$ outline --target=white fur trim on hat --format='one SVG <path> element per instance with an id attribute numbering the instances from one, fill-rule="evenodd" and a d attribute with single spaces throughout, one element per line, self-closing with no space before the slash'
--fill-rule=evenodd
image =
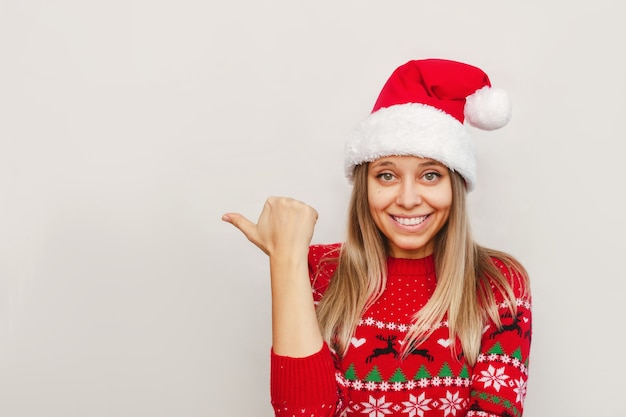
<path id="1" fill-rule="evenodd" d="M 368 116 L 356 129 L 346 145 L 345 154 L 345 172 L 349 181 L 353 184 L 353 171 L 355 166 L 366 162 L 370 162 L 384 156 L 401 155 L 410 155 L 437 160 L 466 179 L 468 190 L 472 189 L 475 183 L 476 174 L 475 145 L 464 125 L 451 115 L 434 107 L 418 103 L 409 103 L 382 108 Z"/>

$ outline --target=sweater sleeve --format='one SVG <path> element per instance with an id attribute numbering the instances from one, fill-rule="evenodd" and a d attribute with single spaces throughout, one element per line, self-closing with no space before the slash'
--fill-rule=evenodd
<path id="1" fill-rule="evenodd" d="M 523 406 L 527 388 L 528 372 L 532 325 L 531 301 L 530 290 L 525 287 L 524 281 L 517 272 L 509 273 L 501 263 L 495 262 L 503 271 L 511 283 L 516 299 L 517 314 L 512 314 L 508 305 L 503 301 L 503 297 L 496 290 L 496 298 L 502 326 L 498 328 L 494 322 L 490 320 L 483 334 L 481 350 L 471 378 L 471 402 L 467 416 L 500 417 L 520 417 L 523 413 Z"/>
<path id="2" fill-rule="evenodd" d="M 271 373 L 270 390 L 272 406 L 277 417 L 291 417 L 295 416 L 318 417 L 331 417 L 339 414 L 342 408 L 342 388 L 336 377 L 337 358 L 325 342 L 320 351 L 310 356 L 302 358 L 295 358 L 277 355 L 272 350 L 271 355 Z M 317 304 L 322 296 L 334 271 L 334 263 L 325 261 L 337 250 L 337 245 L 315 245 L 310 247 L 309 260 L 309 270 L 314 301 Z"/>
<path id="3" fill-rule="evenodd" d="M 302 358 L 292 358 L 271 353 L 271 391 L 272 405 L 277 417 L 309 416 L 314 417 L 328 417 L 335 416 L 339 405 L 339 394 L 335 376 L 335 368 L 333 358 L 328 346 L 325 342 L 320 351 L 310 356 Z"/>

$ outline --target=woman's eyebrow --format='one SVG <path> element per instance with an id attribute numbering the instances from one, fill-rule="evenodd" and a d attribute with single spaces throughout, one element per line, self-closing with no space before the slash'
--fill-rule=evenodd
<path id="1" fill-rule="evenodd" d="M 396 165 L 391 161 L 381 161 L 373 164 L 373 167 L 375 167 L 382 166 L 380 167 L 387 166 L 391 166 Z"/>
<path id="2" fill-rule="evenodd" d="M 430 161 L 426 161 L 422 163 L 420 163 L 420 166 L 426 167 L 429 166 L 443 166 L 442 164 L 436 161 L 432 161 L 432 160 Z"/>

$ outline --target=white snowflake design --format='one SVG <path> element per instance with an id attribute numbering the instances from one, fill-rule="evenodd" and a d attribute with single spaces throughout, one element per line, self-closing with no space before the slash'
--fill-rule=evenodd
<path id="1" fill-rule="evenodd" d="M 481 371 L 481 377 L 477 380 L 484 383 L 484 388 L 493 387 L 498 393 L 501 386 L 506 386 L 506 380 L 510 377 L 504 373 L 504 367 L 496 369 L 490 364 L 487 371 Z"/>
<path id="2" fill-rule="evenodd" d="M 389 409 L 392 404 L 391 402 L 385 402 L 385 396 L 380 397 L 377 401 L 373 396 L 369 396 L 369 402 L 362 402 L 361 404 L 364 408 L 361 413 L 368 414 L 369 417 L 384 417 L 384 416 L 392 413 L 393 412 Z"/>
<path id="3" fill-rule="evenodd" d="M 424 417 L 424 411 L 429 411 L 432 409 L 427 405 L 433 400 L 425 398 L 425 393 L 421 393 L 418 398 L 411 394 L 409 396 L 409 400 L 402 403 L 406 407 L 403 411 L 404 413 L 408 413 L 409 417 L 416 417 L 414 416 Z"/>
<path id="4" fill-rule="evenodd" d="M 439 398 L 442 403 L 441 407 L 438 409 L 444 411 L 444 417 L 449 415 L 456 416 L 456 412 L 462 409 L 463 401 L 464 401 L 459 395 L 458 391 L 453 394 L 449 391 L 446 392 L 446 398 Z"/>
<path id="5" fill-rule="evenodd" d="M 381 329 L 386 328 L 390 330 L 397 330 L 403 333 L 407 331 L 410 327 L 410 324 L 402 323 L 390 322 L 386 322 L 379 320 L 377 320 L 372 317 L 367 317 L 359 319 L 358 326 L 375 327 Z M 435 325 L 434 328 L 437 329 L 441 328 L 448 327 L 448 321 L 442 321 Z"/>
<path id="6" fill-rule="evenodd" d="M 359 380 L 355 380 L 357 381 L 352 382 L 351 387 L 352 385 L 352 388 L 358 391 L 360 391 L 364 386 L 363 382 Z"/>
<path id="7" fill-rule="evenodd" d="M 523 378 L 519 378 L 519 380 L 514 380 L 515 386 L 516 387 L 512 390 L 517 394 L 516 398 L 516 402 L 521 403 L 523 403 L 526 395 L 527 389 L 527 383 Z"/>
<path id="8" fill-rule="evenodd" d="M 524 364 L 517 358 L 505 355 L 495 355 L 489 354 L 491 355 L 480 354 L 477 361 L 478 363 L 495 362 L 500 362 L 504 364 L 510 365 L 514 367 L 519 369 L 522 373 L 526 375 L 528 374 L 528 370 Z"/>

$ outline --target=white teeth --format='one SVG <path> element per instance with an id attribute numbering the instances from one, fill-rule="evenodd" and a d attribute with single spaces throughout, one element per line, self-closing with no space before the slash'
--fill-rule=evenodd
<path id="1" fill-rule="evenodd" d="M 406 226 L 410 226 L 417 225 L 421 223 L 425 220 L 427 216 L 415 217 L 409 218 L 401 217 L 397 217 L 393 216 L 394 220 L 399 223 Z"/>

